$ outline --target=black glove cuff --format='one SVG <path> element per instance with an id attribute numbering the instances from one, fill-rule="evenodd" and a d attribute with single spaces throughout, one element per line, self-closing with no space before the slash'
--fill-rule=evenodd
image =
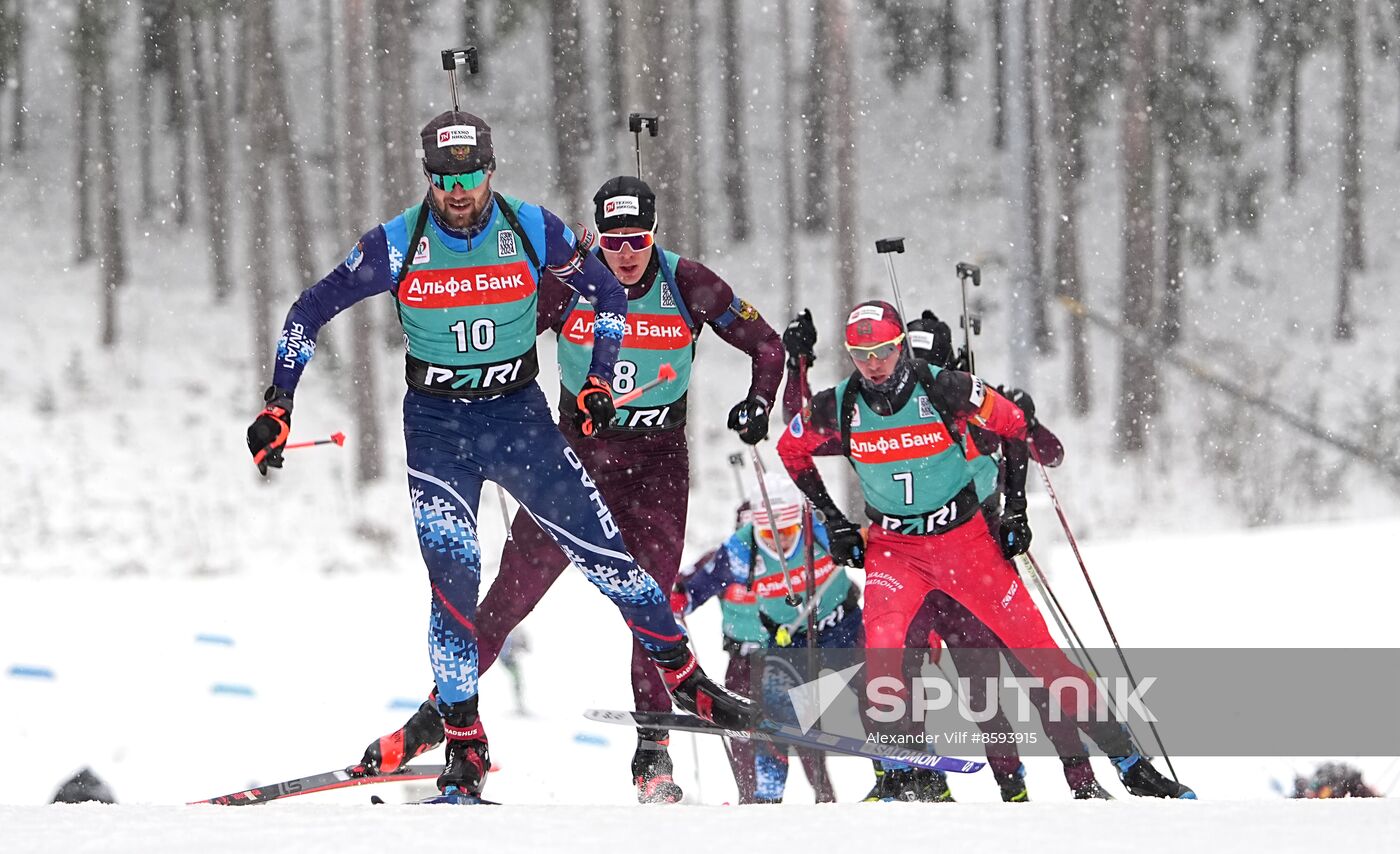
<path id="1" fill-rule="evenodd" d="M 1003 512 L 1006 515 L 1010 515 L 1025 516 L 1027 508 L 1027 499 L 1023 496 L 1006 495 L 1004 499 Z"/>
<path id="2" fill-rule="evenodd" d="M 267 406 L 278 406 L 290 413 L 293 403 L 293 392 L 278 387 L 274 385 L 270 385 L 265 391 L 263 395 L 264 401 Z"/>

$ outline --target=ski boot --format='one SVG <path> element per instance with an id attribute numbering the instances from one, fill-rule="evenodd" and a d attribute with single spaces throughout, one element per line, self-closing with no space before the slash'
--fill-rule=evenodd
<path id="1" fill-rule="evenodd" d="M 446 739 L 446 760 L 444 769 L 437 779 L 437 786 L 444 796 L 459 794 L 474 798 L 480 796 L 485 784 L 490 765 L 487 737 L 477 715 L 477 698 L 473 697 L 465 702 L 453 705 L 443 704 L 443 728 Z"/>
<path id="2" fill-rule="evenodd" d="M 1135 752 L 1128 756 L 1113 759 L 1123 785 L 1130 793 L 1137 796 L 1184 799 L 1196 799 L 1196 795 L 1191 789 L 1163 776 L 1139 753 Z"/>
<path id="3" fill-rule="evenodd" d="M 1063 760 L 1065 777 L 1075 799 L 1084 800 L 1095 799 L 1114 800 L 1113 796 L 1106 791 L 1097 781 L 1088 757 L 1074 757 Z"/>
<path id="4" fill-rule="evenodd" d="M 1028 792 L 1025 782 L 1025 766 L 1021 764 L 1011 772 L 1000 772 L 994 766 L 993 773 L 999 788 L 1003 802 L 1012 803 L 1023 803 L 1029 801 Z"/>
<path id="5" fill-rule="evenodd" d="M 652 657 L 676 705 L 689 712 L 728 729 L 750 729 L 754 724 L 758 713 L 751 700 L 729 691 L 712 681 L 700 668 L 696 659 L 684 643 L 671 649 L 652 653 Z"/>
<path id="6" fill-rule="evenodd" d="M 679 803 L 683 796 L 683 791 L 673 778 L 673 764 L 668 752 L 669 734 L 666 730 L 640 729 L 638 733 L 638 743 L 631 765 L 633 779 L 636 786 L 638 802 L 642 804 L 668 804 Z"/>
<path id="7" fill-rule="evenodd" d="M 920 768 L 913 771 L 917 785 L 918 801 L 929 803 L 952 803 L 954 799 L 948 785 L 946 774 L 941 771 Z"/>
<path id="8" fill-rule="evenodd" d="M 366 749 L 360 762 L 346 770 L 353 776 L 375 776 L 381 774 L 391 774 L 401 770 L 407 762 L 441 744 L 444 738 L 443 725 L 434 694 L 429 700 L 424 702 L 403 727 L 372 742 Z"/>

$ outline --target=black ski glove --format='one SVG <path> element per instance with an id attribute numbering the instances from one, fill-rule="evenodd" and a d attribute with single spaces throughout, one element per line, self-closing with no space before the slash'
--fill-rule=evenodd
<path id="1" fill-rule="evenodd" d="M 837 511 L 832 510 L 824 513 L 829 542 L 829 553 L 837 564 L 863 569 L 865 558 L 865 542 L 859 525 L 850 521 Z"/>
<path id="2" fill-rule="evenodd" d="M 997 536 L 998 543 L 1005 558 L 1009 560 L 1028 551 L 1032 538 L 1032 533 L 1024 509 L 1013 510 L 1009 509 L 1001 515 Z"/>
<path id="3" fill-rule="evenodd" d="M 289 435 L 292 405 L 291 393 L 271 385 L 264 393 L 265 407 L 249 427 L 246 434 L 248 448 L 261 475 L 266 476 L 269 468 L 281 468 L 283 464 L 283 449 Z"/>
<path id="4" fill-rule="evenodd" d="M 816 361 L 814 349 L 817 342 L 817 334 L 810 310 L 804 309 L 802 313 L 796 316 L 788 325 L 782 335 L 783 344 L 788 356 L 789 365 L 795 367 L 798 359 L 805 359 L 809 367 Z"/>
<path id="5" fill-rule="evenodd" d="M 941 368 L 951 367 L 953 360 L 952 332 L 948 324 L 940 319 L 931 310 L 924 310 L 919 318 L 914 319 L 907 324 L 908 338 L 913 356 Z"/>
<path id="6" fill-rule="evenodd" d="M 577 405 L 580 417 L 579 427 L 584 436 L 592 436 L 611 425 L 616 413 L 616 409 L 609 385 L 600 378 L 590 375 L 586 380 L 582 389 L 577 397 Z"/>
<path id="7" fill-rule="evenodd" d="M 736 432 L 745 444 L 756 445 L 768 436 L 770 411 L 768 404 L 758 397 L 751 396 L 733 407 L 728 415 L 727 427 Z"/>

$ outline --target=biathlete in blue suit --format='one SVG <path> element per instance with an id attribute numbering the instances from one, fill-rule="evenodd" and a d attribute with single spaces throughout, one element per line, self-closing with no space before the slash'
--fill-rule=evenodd
<path id="1" fill-rule="evenodd" d="M 474 624 L 481 571 L 476 514 L 483 481 L 492 480 L 507 488 L 580 570 L 617 606 L 637 641 L 649 652 L 679 706 L 728 727 L 749 726 L 753 704 L 715 684 L 700 670 L 660 588 L 633 560 L 601 495 L 580 460 L 560 435 L 537 382 L 538 283 L 546 270 L 578 292 L 596 311 L 591 362 L 577 402 L 586 436 L 614 419 L 610 382 L 626 319 L 627 295 L 616 279 L 549 210 L 493 192 L 494 156 L 490 127 L 475 115 L 450 110 L 433 119 L 421 132 L 423 165 L 430 186 L 423 201 L 363 235 L 340 266 L 301 294 L 286 316 L 265 407 L 248 430 L 248 446 L 261 473 L 282 466 L 294 391 L 323 324 L 356 302 L 385 292 L 392 296 L 405 334 L 407 391 L 403 404 L 410 492 L 420 545 L 431 583 L 430 658 L 447 737 L 446 766 L 437 783 L 444 793 L 480 794 L 490 764 L 486 737 L 477 716 L 478 658 Z"/>

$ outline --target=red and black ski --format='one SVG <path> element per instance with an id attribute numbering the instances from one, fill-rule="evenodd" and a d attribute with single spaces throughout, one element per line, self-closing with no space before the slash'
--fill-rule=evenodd
<path id="1" fill-rule="evenodd" d="M 354 776 L 346 768 L 290 780 L 190 803 L 194 804 L 243 805 L 264 803 L 282 798 L 361 785 L 391 782 L 402 782 L 434 779 L 444 770 L 442 765 L 406 766 L 396 773 L 367 776 Z"/>

